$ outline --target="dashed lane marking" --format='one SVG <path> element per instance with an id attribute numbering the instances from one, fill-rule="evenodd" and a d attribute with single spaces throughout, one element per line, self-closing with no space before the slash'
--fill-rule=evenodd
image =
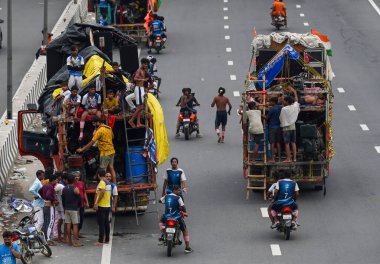
<path id="1" fill-rule="evenodd" d="M 374 147 L 378 154 L 380 154 L 380 146 L 376 146 Z"/>
<path id="2" fill-rule="evenodd" d="M 300 9 L 301 7 L 301 5 L 296 5 L 296 8 Z"/>
<path id="3" fill-rule="evenodd" d="M 264 208 L 260 208 L 262 216 L 262 217 L 266 218 L 270 217 L 269 216 L 267 209 L 268 208 L 262 207 Z"/>
<path id="4" fill-rule="evenodd" d="M 344 88 L 340 87 L 336 89 L 339 91 L 337 92 L 341 93 L 345 93 L 345 92 Z"/>
<path id="5" fill-rule="evenodd" d="M 349 110 L 352 111 L 356 111 L 356 109 L 354 105 L 348 105 Z"/>
<path id="6" fill-rule="evenodd" d="M 224 25 L 224 29 L 229 29 L 229 25 Z"/>
<path id="7" fill-rule="evenodd" d="M 278 244 L 271 244 L 270 247 L 271 247 L 272 255 L 275 256 L 280 256 L 282 255 L 280 247 Z"/>
<path id="8" fill-rule="evenodd" d="M 224 20 L 228 20 L 230 18 L 228 16 L 224 16 Z"/>
<path id="9" fill-rule="evenodd" d="M 233 61 L 228 61 L 228 66 L 233 66 L 234 65 Z"/>
<path id="10" fill-rule="evenodd" d="M 224 0 L 224 3 L 228 3 L 228 0 Z"/>
<path id="11" fill-rule="evenodd" d="M 369 129 L 367 125 L 365 124 L 360 124 L 360 128 L 361 127 L 363 131 L 369 131 Z"/>
<path id="12" fill-rule="evenodd" d="M 305 17 L 305 14 L 301 13 L 300 12 L 300 17 Z"/>
<path id="13" fill-rule="evenodd" d="M 226 35 L 225 38 L 225 40 L 230 40 L 230 36 Z"/>
<path id="14" fill-rule="evenodd" d="M 304 26 L 308 27 L 309 25 L 309 23 L 307 22 L 302 23 L 304 24 Z"/>
<path id="15" fill-rule="evenodd" d="M 110 239 L 109 244 L 104 244 L 102 248 L 102 253 L 101 264 L 110 264 L 111 262 L 111 258 L 112 244 L 114 228 L 115 217 L 112 217 L 112 220 L 110 234 Z"/>
<path id="16" fill-rule="evenodd" d="M 233 93 L 235 97 L 239 97 L 240 96 L 240 92 L 238 91 L 234 91 Z"/>
<path id="17" fill-rule="evenodd" d="M 377 5 L 373 0 L 368 0 L 369 2 L 378 14 L 380 17 L 380 9 Z"/>
<path id="18" fill-rule="evenodd" d="M 228 53 L 233 51 L 232 50 L 230 47 L 227 47 L 226 49 L 226 53 L 227 51 Z"/>
<path id="19" fill-rule="evenodd" d="M 223 11 L 228 11 L 228 7 L 223 7 Z"/>
<path id="20" fill-rule="evenodd" d="M 236 75 L 230 75 L 230 79 L 233 81 L 237 80 L 236 79 Z"/>

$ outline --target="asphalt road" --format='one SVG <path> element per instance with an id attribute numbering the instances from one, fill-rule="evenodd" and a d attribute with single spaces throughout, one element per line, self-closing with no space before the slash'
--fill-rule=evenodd
<path id="1" fill-rule="evenodd" d="M 269 220 L 262 217 L 260 208 L 267 206 L 260 193 L 252 195 L 249 201 L 245 201 L 245 182 L 242 176 L 241 132 L 235 111 L 229 119 L 225 144 L 218 144 L 213 128 L 215 110 L 209 107 L 219 85 L 226 88 L 235 110 L 240 102 L 240 98 L 233 95 L 233 91 L 241 91 L 250 58 L 250 47 L 254 25 L 258 34 L 269 34 L 272 30 L 269 15 L 270 2 L 245 0 L 211 0 L 207 1 L 167 0 L 163 5 L 161 14 L 165 16 L 168 29 L 167 49 L 157 57 L 159 73 L 163 79 L 161 102 L 163 106 L 171 145 L 171 155 L 179 157 L 180 167 L 184 169 L 188 177 L 188 193 L 185 198 L 190 217 L 186 220 L 194 253 L 185 256 L 182 248 L 176 248 L 171 259 L 166 258 L 164 248 L 157 246 L 158 228 L 157 215 L 148 213 L 140 218 L 140 225 L 136 227 L 133 216 L 117 216 L 114 224 L 115 232 L 112 246 L 111 263 L 216 263 L 220 264 L 239 263 L 308 263 L 312 264 L 329 263 L 359 263 L 372 264 L 379 263 L 380 226 L 376 223 L 380 216 L 378 170 L 379 156 L 374 147 L 380 145 L 379 106 L 380 27 L 380 17 L 367 0 L 340 0 L 334 1 L 288 0 L 289 31 L 306 32 L 312 27 L 329 36 L 333 45 L 333 64 L 336 77 L 333 83 L 335 95 L 334 120 L 334 143 L 336 154 L 331 165 L 331 175 L 327 183 L 327 196 L 304 187 L 299 198 L 301 227 L 292 236 L 290 241 L 285 241 L 282 235 L 269 229 Z M 199 111 L 203 139 L 193 138 L 188 142 L 183 139 L 173 139 L 178 108 L 174 107 L 183 87 L 191 87 L 201 104 Z M 75 262 L 80 256 L 84 263 L 101 263 L 102 251 L 90 245 L 95 241 L 96 229 L 94 218 L 88 218 L 86 229 L 87 239 L 85 248 L 68 250 L 65 246 L 54 247 L 55 263 Z M 270 244 L 279 244 L 281 256 L 272 256 Z M 359 124 L 366 124 L 369 130 L 364 132 Z M 354 105 L 357 111 L 350 111 L 347 105 Z M 39 263 L 49 263 L 46 259 L 38 258 Z M 337 87 L 344 88 L 345 93 L 338 93 Z M 226 65 L 229 60 L 233 60 L 233 66 Z M 230 75 L 236 75 L 236 81 L 231 80 Z M 161 175 L 168 164 L 160 168 Z M 231 52 L 226 53 L 226 48 L 231 48 Z"/>
<path id="2" fill-rule="evenodd" d="M 40 47 L 43 37 L 41 32 L 43 27 L 43 0 L 19 0 L 17 1 L 12 1 L 13 43 L 13 91 L 16 91 L 22 79 L 34 61 L 36 50 Z M 0 112 L 1 116 L 6 109 L 7 79 L 7 0 L 0 0 L 0 18 L 6 21 L 2 24 L 0 24 L 3 32 L 3 47 L 0 51 Z M 55 24 L 69 1 L 67 0 L 49 0 L 48 8 L 48 30 L 52 30 Z"/>

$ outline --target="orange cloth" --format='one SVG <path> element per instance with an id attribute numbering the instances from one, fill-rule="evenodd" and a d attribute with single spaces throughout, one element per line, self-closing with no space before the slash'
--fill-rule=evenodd
<path id="1" fill-rule="evenodd" d="M 152 11 L 149 11 L 145 17 L 144 20 L 145 20 L 144 27 L 146 29 L 146 33 L 149 33 L 150 31 L 149 24 L 152 20 L 153 22 L 153 17 L 150 15 L 152 15 Z"/>
<path id="2" fill-rule="evenodd" d="M 284 16 L 285 16 L 285 11 L 286 7 L 284 3 L 282 2 L 277 1 L 275 2 L 274 2 L 272 6 L 273 10 L 272 15 L 280 15 L 280 14 Z"/>

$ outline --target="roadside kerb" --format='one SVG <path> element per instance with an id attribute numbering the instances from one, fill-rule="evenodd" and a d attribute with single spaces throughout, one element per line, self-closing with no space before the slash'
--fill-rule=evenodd
<path id="1" fill-rule="evenodd" d="M 8 174 L 13 165 L 13 163 L 18 154 L 17 137 L 17 114 L 19 110 L 26 109 L 28 104 L 34 103 L 36 104 L 38 99 L 46 84 L 46 56 L 40 56 L 32 65 L 24 77 L 13 98 L 13 119 L 7 124 L 5 123 L 6 117 L 6 111 L 0 119 L 0 196 L 2 196 Z M 82 22 L 87 14 L 88 0 L 77 0 L 78 4 L 74 4 L 74 1 L 69 2 L 52 31 L 54 37 L 59 36 L 68 26 L 78 22 Z M 23 121 L 24 127 L 29 125 L 31 121 L 31 118 Z"/>

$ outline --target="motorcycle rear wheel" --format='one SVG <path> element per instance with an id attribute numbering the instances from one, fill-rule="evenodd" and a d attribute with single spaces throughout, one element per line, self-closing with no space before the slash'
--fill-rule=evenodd
<path id="1" fill-rule="evenodd" d="M 52 251 L 50 247 L 48 246 L 50 245 L 45 244 L 41 251 L 42 254 L 46 257 L 51 257 L 52 253 Z"/>
<path id="2" fill-rule="evenodd" d="M 173 242 L 172 240 L 168 240 L 167 243 L 167 256 L 170 257 L 172 256 L 172 252 Z"/>
<path id="3" fill-rule="evenodd" d="M 276 25 L 277 30 L 280 30 L 281 26 L 280 25 Z"/>
<path id="4" fill-rule="evenodd" d="M 290 227 L 285 227 L 284 230 L 284 234 L 285 240 L 289 240 L 290 238 Z"/>

